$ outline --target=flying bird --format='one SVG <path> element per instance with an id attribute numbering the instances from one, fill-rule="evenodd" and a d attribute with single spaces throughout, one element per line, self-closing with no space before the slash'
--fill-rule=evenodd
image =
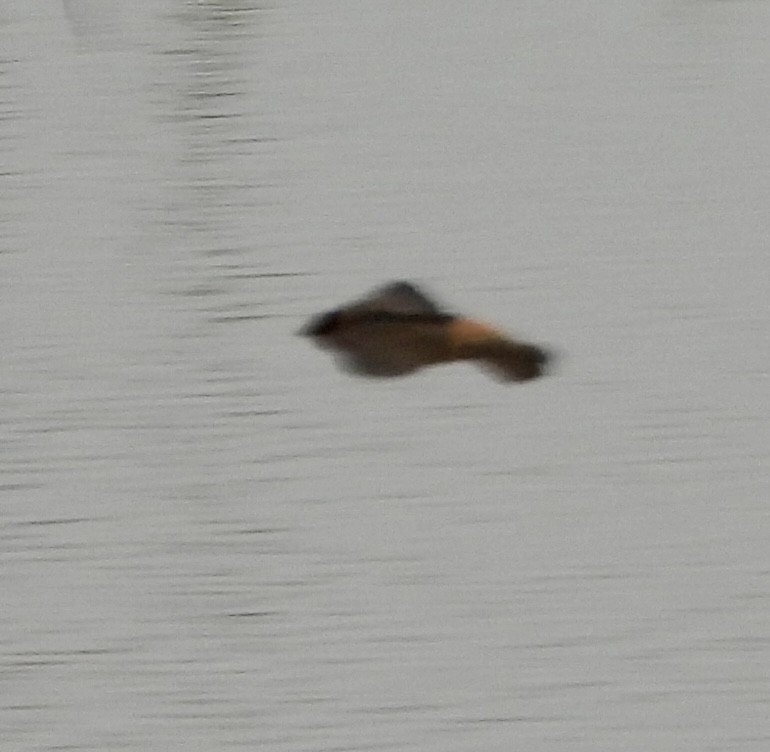
<path id="1" fill-rule="evenodd" d="M 446 312 L 412 283 L 400 281 L 388 284 L 349 304 L 314 317 L 298 333 L 311 337 L 318 346 L 331 351 L 343 368 L 361 375 L 377 377 L 394 377 L 408 374 L 429 366 L 458 361 L 472 361 L 484 367 L 501 381 L 526 381 L 542 376 L 551 358 L 547 352 L 539 346 L 516 340 L 493 326 L 474 319 Z"/>

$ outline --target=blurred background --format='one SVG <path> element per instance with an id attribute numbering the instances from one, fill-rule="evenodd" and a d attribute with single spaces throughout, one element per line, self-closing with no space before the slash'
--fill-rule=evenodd
<path id="1" fill-rule="evenodd" d="M 763 752 L 770 747 L 770 559 L 770 338 L 769 334 L 770 4 L 756 0 L 568 0 L 480 3 L 425 1 L 4 0 L 0 5 L 0 441 L 0 747 L 9 750 L 275 750 L 281 752 L 392 750 Z M 561 353 L 553 377 L 505 387 L 469 365 L 455 365 L 383 382 L 350 378 L 295 332 L 309 316 L 393 278 L 419 281 L 451 308 L 480 316 Z"/>

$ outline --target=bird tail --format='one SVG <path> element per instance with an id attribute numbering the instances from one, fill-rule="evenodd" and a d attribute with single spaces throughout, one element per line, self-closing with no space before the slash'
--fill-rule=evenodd
<path id="1" fill-rule="evenodd" d="M 538 346 L 514 341 L 504 337 L 500 337 L 486 343 L 478 349 L 477 359 L 503 381 L 526 381 L 542 376 L 551 358 L 547 352 Z"/>

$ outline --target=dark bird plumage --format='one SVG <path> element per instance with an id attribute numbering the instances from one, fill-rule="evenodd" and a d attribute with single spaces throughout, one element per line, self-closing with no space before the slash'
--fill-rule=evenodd
<path id="1" fill-rule="evenodd" d="M 322 348 L 331 350 L 345 368 L 361 375 L 386 377 L 404 375 L 425 367 L 455 361 L 474 361 L 491 370 L 502 381 L 524 381 L 542 376 L 550 359 L 548 353 L 538 346 L 517 341 L 491 326 L 477 320 L 445 312 L 415 286 L 407 282 L 394 282 L 376 290 L 363 298 L 343 307 L 315 316 L 299 333 L 311 337 Z"/>

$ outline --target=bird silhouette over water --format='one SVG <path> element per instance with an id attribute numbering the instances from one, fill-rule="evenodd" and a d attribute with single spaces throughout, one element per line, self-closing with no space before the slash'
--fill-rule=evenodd
<path id="1" fill-rule="evenodd" d="M 541 347 L 514 339 L 492 326 L 477 320 L 446 312 L 414 285 L 408 282 L 401 281 L 388 284 L 349 304 L 313 317 L 299 333 L 311 337 L 320 347 L 330 350 L 342 367 L 357 374 L 376 377 L 394 377 L 408 374 L 425 367 L 457 361 L 473 361 L 484 367 L 501 381 L 527 381 L 543 375 L 550 359 L 549 354 Z"/>

